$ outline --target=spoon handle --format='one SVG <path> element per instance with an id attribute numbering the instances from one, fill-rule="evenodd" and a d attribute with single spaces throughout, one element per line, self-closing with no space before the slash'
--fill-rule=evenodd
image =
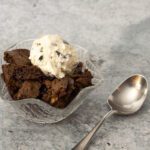
<path id="1" fill-rule="evenodd" d="M 117 112 L 114 110 L 110 110 L 97 124 L 83 139 L 73 148 L 71 149 L 74 150 L 85 150 L 85 149 L 90 142 L 92 138 L 97 131 L 101 126 L 105 120 L 105 119 L 109 117 L 115 113 Z"/>

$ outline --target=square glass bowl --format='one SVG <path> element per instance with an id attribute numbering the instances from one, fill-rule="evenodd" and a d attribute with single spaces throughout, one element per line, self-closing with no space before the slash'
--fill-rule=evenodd
<path id="1" fill-rule="evenodd" d="M 76 49 L 78 53 L 80 62 L 83 62 L 85 68 L 86 68 L 92 72 L 93 78 L 92 80 L 93 86 L 87 87 L 81 90 L 77 96 L 73 99 L 71 103 L 69 103 L 67 107 L 63 109 L 61 109 L 53 107 L 46 103 L 38 99 L 34 99 L 32 98 L 20 100 L 16 101 L 11 98 L 9 94 L 5 84 L 2 78 L 0 76 L 0 95 L 1 99 L 6 103 L 16 108 L 13 110 L 17 111 L 17 114 L 25 118 L 26 119 L 36 123 L 55 123 L 60 121 L 66 118 L 75 111 L 76 111 L 79 106 L 83 104 L 83 103 L 91 93 L 98 85 L 99 87 L 102 80 L 102 78 L 97 64 L 95 60 L 93 61 L 92 62 L 94 55 L 90 54 L 87 50 L 77 45 L 73 45 Z M 34 39 L 28 39 L 30 40 L 25 40 L 17 43 L 5 50 L 9 51 L 14 49 L 21 48 L 30 49 L 32 45 L 32 43 Z M 1 51 L 0 60 L 1 65 L 6 63 L 3 58 L 4 54 L 4 51 Z M 2 69 L 1 67 L 0 72 L 1 73 L 2 73 Z"/>

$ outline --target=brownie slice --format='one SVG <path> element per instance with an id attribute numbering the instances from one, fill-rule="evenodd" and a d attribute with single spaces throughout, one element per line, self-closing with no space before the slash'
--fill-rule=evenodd
<path id="1" fill-rule="evenodd" d="M 12 64 L 4 64 L 3 66 L 2 64 L 3 78 L 6 83 L 8 83 L 11 78 L 13 75 L 14 70 L 15 66 Z"/>
<path id="2" fill-rule="evenodd" d="M 74 77 L 82 74 L 83 72 L 83 63 L 81 62 L 80 61 L 76 67 L 75 67 L 73 71 L 72 76 L 74 76 Z"/>
<path id="3" fill-rule="evenodd" d="M 47 78 L 46 77 L 43 73 L 38 67 L 34 66 L 19 66 L 14 69 L 13 77 L 18 80 L 37 80 L 43 77 L 43 78 Z"/>
<path id="4" fill-rule="evenodd" d="M 68 77 L 66 77 L 67 79 L 66 78 L 67 86 L 63 89 L 64 88 L 59 89 L 59 93 L 58 96 L 54 95 L 51 100 L 51 103 L 50 104 L 55 107 L 61 108 L 65 108 L 73 99 L 77 94 L 78 92 L 78 90 L 76 90 L 74 84 L 74 80 L 72 78 Z M 57 101 L 54 100 L 56 99 Z"/>
<path id="5" fill-rule="evenodd" d="M 86 69 L 84 71 L 83 68 L 83 64 L 81 61 L 76 67 L 74 70 L 72 75 L 70 76 L 74 79 L 75 83 L 75 87 L 78 89 L 81 89 L 87 87 L 87 86 L 91 86 L 92 84 L 92 79 L 93 77 L 90 71 Z"/>
<path id="6" fill-rule="evenodd" d="M 63 108 L 68 104 L 69 101 L 70 103 L 70 99 L 67 98 L 71 95 L 71 94 L 74 89 L 74 80 L 69 77 L 65 77 L 61 79 L 54 79 L 53 81 L 47 80 L 44 81 L 44 84 L 47 90 L 46 91 L 42 96 L 42 99 L 46 102 L 50 103 L 51 105 L 56 107 Z"/>
<path id="7" fill-rule="evenodd" d="M 22 85 L 21 87 L 15 96 L 15 99 L 20 100 L 18 99 L 31 98 L 37 98 L 39 94 L 39 90 L 41 86 L 41 84 L 37 81 L 25 81 Z"/>
<path id="8" fill-rule="evenodd" d="M 12 77 L 18 80 L 35 80 L 39 79 L 43 77 L 43 78 L 47 78 L 46 77 L 43 73 L 38 67 L 34 66 L 19 66 L 12 64 L 4 64 L 3 66 L 2 64 L 3 77 L 5 82 L 6 82 L 7 84 L 11 77 Z"/>
<path id="9" fill-rule="evenodd" d="M 29 59 L 30 51 L 26 49 L 14 49 L 16 50 L 8 51 L 4 52 L 4 60 L 8 63 L 14 64 L 17 65 L 31 65 L 31 61 Z"/>
<path id="10" fill-rule="evenodd" d="M 22 84 L 22 81 L 21 80 L 17 80 L 13 78 L 14 68 L 15 70 L 16 66 L 12 64 L 4 64 L 6 65 L 2 65 L 2 72 L 3 70 L 2 78 L 3 78 L 5 82 L 9 92 L 12 97 L 13 98 L 14 98 L 14 94 L 18 91 Z"/>
<path id="11" fill-rule="evenodd" d="M 85 70 L 81 75 L 80 75 L 76 78 L 75 79 L 75 86 L 80 89 L 84 88 L 88 86 L 91 86 L 92 84 L 92 80 L 93 76 L 92 76 L 90 71 L 86 69 Z"/>

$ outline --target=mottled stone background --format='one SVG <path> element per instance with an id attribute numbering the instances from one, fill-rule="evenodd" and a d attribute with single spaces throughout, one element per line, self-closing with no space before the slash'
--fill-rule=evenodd
<path id="1" fill-rule="evenodd" d="M 100 59 L 99 63 L 103 80 L 101 87 L 97 88 L 85 103 L 73 114 L 65 120 L 57 124 L 52 125 L 48 124 L 44 125 L 35 124 L 27 121 L 17 115 L 12 107 L 7 105 L 0 99 L 0 150 L 70 150 L 96 123 L 108 110 L 106 103 L 107 98 L 109 94 L 114 88 L 119 83 L 128 76 L 134 73 L 143 73 L 147 78 L 150 83 L 150 0 L 90 0 L 18 0 L 0 0 L 0 49 L 3 50 L 9 45 L 17 41 L 29 38 L 35 38 L 48 33 L 56 33 L 61 35 L 70 42 L 78 44 L 95 53 Z M 150 150 L 150 95 L 149 93 L 146 103 L 140 112 L 135 115 L 128 117 L 121 117 L 115 116 L 109 119 L 102 127 L 93 140 L 89 148 L 91 150 Z"/>

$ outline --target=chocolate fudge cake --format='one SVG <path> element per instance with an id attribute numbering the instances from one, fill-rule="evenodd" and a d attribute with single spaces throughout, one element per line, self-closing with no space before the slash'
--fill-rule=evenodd
<path id="1" fill-rule="evenodd" d="M 87 87 L 92 85 L 91 80 L 92 80 L 92 76 L 90 71 L 86 69 L 84 71 L 82 62 L 79 62 L 71 73 L 66 75 L 62 78 L 56 78 L 55 76 L 49 75 L 49 76 L 44 74 L 40 68 L 32 64 L 30 58 L 29 60 L 30 51 L 26 49 L 17 49 L 10 51 L 6 51 L 4 54 L 4 59 L 7 63 L 2 65 L 2 70 L 3 72 L 1 76 L 5 82 L 9 92 L 13 100 L 19 100 L 27 98 L 34 98 L 42 100 L 47 103 L 55 107 L 60 108 L 65 108 L 83 88 Z"/>

